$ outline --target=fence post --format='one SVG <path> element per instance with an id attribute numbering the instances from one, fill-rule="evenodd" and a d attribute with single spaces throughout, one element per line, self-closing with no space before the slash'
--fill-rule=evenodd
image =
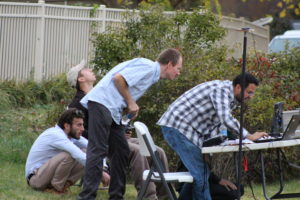
<path id="1" fill-rule="evenodd" d="M 102 10 L 102 26 L 101 31 L 102 33 L 105 32 L 106 28 L 106 6 L 104 5 L 100 5 L 100 10 Z"/>
<path id="2" fill-rule="evenodd" d="M 35 66 L 34 64 L 34 80 L 39 82 L 40 81 L 43 79 L 43 75 L 44 59 L 44 44 L 45 24 L 45 5 L 44 1 L 39 0 L 40 7 L 39 8 L 38 13 L 39 17 L 37 23 L 36 43 Z"/>

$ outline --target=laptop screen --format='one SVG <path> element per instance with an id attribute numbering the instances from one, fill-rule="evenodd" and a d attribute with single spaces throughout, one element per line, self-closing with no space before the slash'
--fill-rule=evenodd
<path id="1" fill-rule="evenodd" d="M 295 109 L 297 110 L 293 110 L 283 111 L 283 130 L 285 130 L 289 123 L 293 115 L 297 115 L 300 114 L 300 109 Z M 300 131 L 300 126 L 298 126 L 297 129 L 298 130 Z"/>
<path id="2" fill-rule="evenodd" d="M 300 122 L 300 114 L 295 114 L 297 115 L 293 115 L 284 133 L 283 138 L 284 140 L 293 139 L 299 138 L 300 137 L 296 135 L 296 131 L 298 126 L 299 126 Z"/>

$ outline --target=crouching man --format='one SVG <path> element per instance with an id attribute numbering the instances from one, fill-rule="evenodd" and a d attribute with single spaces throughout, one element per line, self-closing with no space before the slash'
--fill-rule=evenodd
<path id="1" fill-rule="evenodd" d="M 81 110 L 73 109 L 67 110 L 61 115 L 57 125 L 44 131 L 35 141 L 31 148 L 26 162 L 25 175 L 28 185 L 34 189 L 54 193 L 61 194 L 67 192 L 68 188 L 83 176 L 85 163 L 86 163 L 86 154 L 84 151 L 87 147 L 88 141 L 84 138 L 81 135 L 84 130 L 83 122 L 84 116 Z"/>

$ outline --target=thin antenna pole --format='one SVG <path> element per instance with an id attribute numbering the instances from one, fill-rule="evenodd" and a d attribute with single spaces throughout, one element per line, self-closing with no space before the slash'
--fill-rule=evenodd
<path id="1" fill-rule="evenodd" d="M 244 100 L 245 82 L 246 63 L 246 58 L 247 40 L 247 32 L 249 32 L 250 28 L 242 28 L 243 33 L 244 31 L 243 50 L 243 56 L 242 71 L 242 75 L 241 94 L 241 103 L 240 120 L 240 124 L 239 143 L 238 164 L 238 170 L 237 183 L 238 183 L 237 187 L 238 193 L 238 200 L 240 200 L 241 195 L 240 191 L 241 187 L 241 183 L 242 167 L 241 163 L 242 161 L 242 145 L 243 135 L 244 117 Z"/>

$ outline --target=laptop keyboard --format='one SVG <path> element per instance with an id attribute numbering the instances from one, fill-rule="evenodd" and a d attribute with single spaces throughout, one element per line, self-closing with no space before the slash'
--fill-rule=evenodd
<path id="1" fill-rule="evenodd" d="M 272 136 L 265 136 L 267 137 L 263 137 L 255 141 L 253 141 L 257 143 L 264 142 L 277 141 L 282 139 L 282 136 L 274 136 L 276 137 Z"/>

